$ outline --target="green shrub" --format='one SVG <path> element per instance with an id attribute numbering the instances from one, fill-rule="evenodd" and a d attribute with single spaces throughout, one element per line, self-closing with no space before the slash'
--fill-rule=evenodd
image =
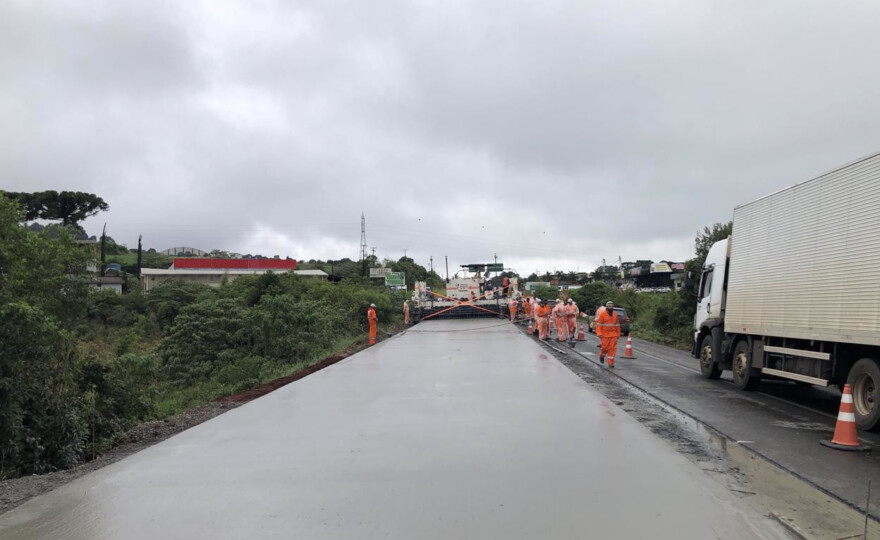
<path id="1" fill-rule="evenodd" d="M 214 372 L 220 359 L 219 354 L 224 351 L 241 347 L 247 338 L 245 331 L 245 309 L 236 302 L 228 299 L 203 301 L 184 307 L 176 318 L 166 337 L 159 343 L 158 350 L 170 378 L 180 385 L 190 384 L 196 380 L 206 378 Z"/>

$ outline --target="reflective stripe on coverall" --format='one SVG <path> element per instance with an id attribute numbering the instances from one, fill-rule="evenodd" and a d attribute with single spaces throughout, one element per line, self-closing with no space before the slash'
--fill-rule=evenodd
<path id="1" fill-rule="evenodd" d="M 557 332 L 557 341 L 566 341 L 568 334 L 568 326 L 566 318 L 566 306 L 562 303 L 557 303 L 552 312 Z"/>
<path id="2" fill-rule="evenodd" d="M 609 315 L 607 308 L 597 312 L 596 323 L 596 333 L 601 341 L 600 359 L 607 357 L 609 366 L 614 365 L 614 359 L 616 355 L 618 339 L 621 333 L 617 314 L 613 309 Z"/>
<path id="3" fill-rule="evenodd" d="M 367 314 L 369 325 L 369 344 L 372 345 L 376 343 L 377 323 L 378 319 L 374 308 L 370 307 L 368 310 Z"/>

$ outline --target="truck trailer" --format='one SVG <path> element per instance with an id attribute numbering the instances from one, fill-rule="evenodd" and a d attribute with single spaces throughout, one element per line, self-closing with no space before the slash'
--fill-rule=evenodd
<path id="1" fill-rule="evenodd" d="M 731 237 L 713 244 L 707 255 L 699 285 L 692 354 L 699 360 L 703 377 L 717 379 L 724 370 L 731 370 L 735 386 L 746 391 L 756 388 L 762 378 L 788 379 L 804 385 L 851 385 L 857 425 L 862 429 L 880 430 L 880 242 L 880 154 L 875 154 L 734 209 Z"/>

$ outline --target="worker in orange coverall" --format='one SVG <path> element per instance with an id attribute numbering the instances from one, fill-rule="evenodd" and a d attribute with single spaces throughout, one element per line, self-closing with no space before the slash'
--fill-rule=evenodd
<path id="1" fill-rule="evenodd" d="M 544 340 L 549 340 L 549 317 L 552 309 L 547 305 L 546 301 L 540 301 L 538 306 L 536 309 L 536 320 L 539 333 L 539 339 Z"/>
<path id="2" fill-rule="evenodd" d="M 503 296 L 511 296 L 510 279 L 506 276 L 502 278 Z"/>
<path id="3" fill-rule="evenodd" d="M 577 325 L 576 319 L 580 311 L 576 303 L 570 298 L 569 298 L 566 305 L 566 318 L 568 326 L 568 334 L 569 340 L 574 340 L 576 335 Z"/>
<path id="4" fill-rule="evenodd" d="M 526 319 L 530 321 L 532 314 L 532 298 L 523 298 L 523 313 Z"/>
<path id="5" fill-rule="evenodd" d="M 403 304 L 403 310 L 404 320 L 405 326 L 408 326 L 409 322 L 410 311 L 409 304 L 406 300 Z"/>
<path id="6" fill-rule="evenodd" d="M 607 356 L 609 367 L 614 367 L 614 362 L 617 349 L 617 342 L 621 332 L 617 313 L 613 309 L 613 302 L 609 301 L 606 305 L 605 309 L 601 309 L 597 312 L 596 319 L 596 334 L 601 339 L 600 359 L 600 363 L 604 363 Z"/>
<path id="7" fill-rule="evenodd" d="M 510 319 L 512 323 L 515 322 L 516 315 L 518 307 L 518 303 L 516 299 L 514 298 L 510 301 L 509 305 Z"/>
<path id="8" fill-rule="evenodd" d="M 554 307 L 552 313 L 557 332 L 557 341 L 566 341 L 568 333 L 568 326 L 566 318 L 566 309 L 565 305 L 561 299 L 557 299 Z"/>
<path id="9" fill-rule="evenodd" d="M 369 326 L 369 345 L 374 345 L 376 342 L 377 326 L 378 318 L 376 314 L 375 308 L 375 304 L 370 304 L 370 307 L 368 308 L 367 315 Z"/>

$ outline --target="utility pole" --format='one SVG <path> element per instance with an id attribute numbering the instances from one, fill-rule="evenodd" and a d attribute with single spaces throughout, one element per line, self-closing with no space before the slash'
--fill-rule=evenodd
<path id="1" fill-rule="evenodd" d="M 495 253 L 494 256 L 494 261 L 497 265 L 497 253 Z"/>
<path id="2" fill-rule="evenodd" d="M 404 258 L 408 257 L 407 256 L 407 250 L 408 249 L 404 248 Z"/>
<path id="3" fill-rule="evenodd" d="M 449 283 L 449 277 L 448 260 L 448 256 L 445 256 L 445 260 L 446 264 L 445 263 L 446 269 L 446 282 Z"/>
<path id="4" fill-rule="evenodd" d="M 360 247 L 361 253 L 360 253 L 362 264 L 362 276 L 366 276 L 367 272 L 366 270 L 367 266 L 367 248 L 365 228 L 365 217 L 362 211 L 361 222 L 361 243 Z"/>
<path id="5" fill-rule="evenodd" d="M 431 256 L 430 259 L 430 271 L 433 272 L 433 256 Z"/>

